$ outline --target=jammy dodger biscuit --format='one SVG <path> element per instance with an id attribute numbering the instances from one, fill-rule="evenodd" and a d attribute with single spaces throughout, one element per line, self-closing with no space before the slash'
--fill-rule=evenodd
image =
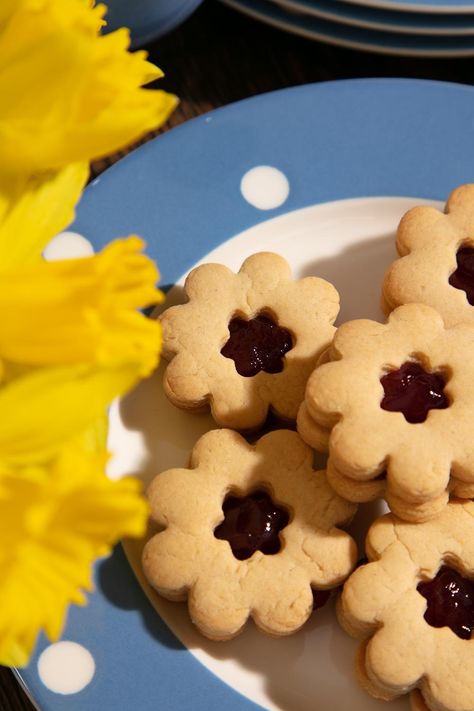
<path id="1" fill-rule="evenodd" d="M 303 398 L 306 381 L 322 351 L 327 348 L 335 332 L 333 324 L 339 309 L 339 297 L 335 288 L 325 280 L 313 276 L 293 281 L 288 263 L 278 254 L 263 252 L 248 257 L 237 274 L 220 264 L 205 264 L 194 269 L 186 279 L 185 290 L 189 302 L 168 308 L 161 317 L 163 332 L 163 354 L 170 362 L 165 371 L 164 388 L 169 400 L 178 407 L 191 411 L 210 408 L 215 421 L 220 425 L 240 430 L 255 429 L 263 423 L 270 408 L 281 419 L 294 420 Z"/>
<path id="2" fill-rule="evenodd" d="M 327 474 L 331 484 L 341 496 L 360 503 L 384 495 L 390 508 L 401 518 L 414 521 L 426 520 L 440 512 L 446 504 L 450 493 L 462 498 L 474 497 L 474 439 L 471 434 L 474 417 L 474 324 L 460 324 L 447 329 L 440 315 L 433 308 L 418 304 L 408 304 L 393 310 L 386 324 L 368 320 L 356 320 L 345 323 L 338 330 L 329 353 L 331 361 L 318 366 L 308 380 L 304 403 L 297 418 L 298 430 L 303 439 L 312 446 L 329 450 Z"/>
<path id="3" fill-rule="evenodd" d="M 236 431 L 216 428 L 200 438 L 193 450 L 189 469 L 172 469 L 157 475 L 148 490 L 153 522 L 163 529 L 147 542 L 143 554 L 143 570 L 151 585 L 163 596 L 172 600 L 187 600 L 191 619 L 205 636 L 217 640 L 231 639 L 243 629 L 250 616 L 264 632 L 276 636 L 289 635 L 303 625 L 324 593 L 344 581 L 356 564 L 357 552 L 354 540 L 336 526 L 350 522 L 357 507 L 338 496 L 328 484 L 324 472 L 313 470 L 313 452 L 293 430 L 277 430 L 264 435 L 252 446 Z"/>
<path id="4" fill-rule="evenodd" d="M 356 660 L 356 673 L 362 686 L 373 696 L 387 701 L 410 692 L 413 711 L 472 711 L 474 707 L 474 641 L 471 637 L 474 627 L 474 503 L 453 499 L 435 519 L 417 524 L 403 522 L 392 514 L 379 518 L 370 528 L 367 539 L 367 556 L 370 562 L 358 568 L 347 580 L 338 603 L 338 618 L 343 628 L 352 636 L 362 640 Z"/>
<path id="5" fill-rule="evenodd" d="M 383 291 L 383 302 L 386 313 L 398 306 L 407 303 L 424 303 L 433 307 L 440 313 L 448 327 L 461 322 L 474 323 L 474 184 L 468 184 L 457 188 L 449 196 L 444 213 L 432 207 L 420 206 L 408 211 L 402 219 L 398 228 L 396 245 L 400 258 L 390 266 L 384 278 Z"/>

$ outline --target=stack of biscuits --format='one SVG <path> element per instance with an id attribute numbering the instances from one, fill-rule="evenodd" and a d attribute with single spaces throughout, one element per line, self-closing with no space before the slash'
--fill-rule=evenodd
<path id="1" fill-rule="evenodd" d="M 164 356 L 168 361 L 163 386 L 171 403 L 192 413 L 210 409 L 217 426 L 195 444 L 188 467 L 158 473 L 148 491 L 154 523 L 161 529 L 145 544 L 143 569 L 152 587 L 170 600 L 187 600 L 191 618 L 204 635 L 215 640 L 231 639 L 243 629 L 249 617 L 267 634 L 280 636 L 293 633 L 338 590 L 337 613 L 341 627 L 361 641 L 356 661 L 357 679 L 371 695 L 387 701 L 409 693 L 413 711 L 474 711 L 474 540 L 474 240 L 474 185 L 464 185 L 451 192 L 444 212 L 424 205 L 411 210 L 400 221 L 396 244 L 399 257 L 387 270 L 381 292 L 387 323 L 358 319 L 333 327 L 340 307 L 336 288 L 316 275 L 295 281 L 285 260 L 275 253 L 261 252 L 248 257 L 237 274 L 220 264 L 202 264 L 189 274 L 184 287 L 188 302 L 168 308 L 161 316 Z M 357 545 L 346 530 L 360 503 L 384 498 L 391 512 L 372 523 L 363 554 L 368 562 L 357 564 Z M 314 451 L 328 453 L 325 471 L 314 470 Z"/>

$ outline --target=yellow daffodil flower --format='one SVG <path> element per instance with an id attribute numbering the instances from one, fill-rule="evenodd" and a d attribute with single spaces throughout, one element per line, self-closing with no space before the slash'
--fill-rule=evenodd
<path id="1" fill-rule="evenodd" d="M 161 347 L 160 324 L 143 316 L 137 309 L 162 300 L 156 267 L 141 251 L 144 243 L 136 237 L 116 241 L 93 257 L 46 264 L 40 255 L 48 241 L 70 223 L 89 172 L 89 161 L 118 149 L 164 122 L 177 103 L 176 97 L 161 91 L 142 89 L 143 85 L 162 76 L 162 71 L 147 62 L 145 52 L 128 53 L 129 37 L 126 29 L 102 36 L 104 7 L 89 0 L 1 0 L 0 5 L 0 408 L 4 415 L 0 421 L 0 569 L 3 575 L 0 596 L 0 664 L 25 665 L 41 628 L 54 640 L 60 634 L 67 605 L 73 602 L 84 604 L 84 591 L 90 589 L 90 565 L 123 536 L 141 536 L 149 511 L 135 480 L 110 481 L 106 476 L 105 417 L 108 405 L 156 367 Z"/>
<path id="2" fill-rule="evenodd" d="M 36 265 L 7 271 L 0 275 L 0 311 L 6 318 L 0 329 L 0 410 L 9 415 L 0 419 L 0 568 L 4 583 L 0 592 L 0 664 L 21 666 L 27 664 L 36 639 L 42 628 L 52 641 L 60 635 L 66 609 L 70 603 L 85 604 L 84 590 L 90 590 L 90 566 L 98 556 L 105 555 L 121 536 L 142 536 L 149 511 L 136 480 L 126 479 L 113 483 L 105 475 L 106 456 L 104 417 L 109 403 L 155 369 L 162 341 L 159 323 L 140 314 L 136 309 L 164 298 L 154 285 L 159 275 L 153 263 L 141 251 L 143 243 L 137 236 L 111 243 L 100 253 L 92 257 Z"/>
<path id="3" fill-rule="evenodd" d="M 43 629 L 52 641 L 60 636 L 67 607 L 71 602 L 82 605 L 87 601 L 83 592 L 91 589 L 91 565 L 96 558 L 108 554 L 115 540 L 125 536 L 137 537 L 143 534 L 148 511 L 146 501 L 139 495 L 140 485 L 135 479 L 127 478 L 113 482 L 104 473 L 106 458 L 103 449 L 93 450 L 90 436 L 82 435 L 67 442 L 53 459 L 44 465 L 32 464 L 17 470 L 0 464 L 0 569 L 3 573 L 0 593 L 0 664 L 18 666 L 26 665 L 33 649 L 39 629 Z"/>
<path id="4" fill-rule="evenodd" d="M 140 252 L 144 244 L 137 236 L 113 242 L 97 255 L 80 259 L 55 262 L 15 269 L 0 275 L 0 360 L 32 365 L 87 363 L 114 367 L 121 364 L 134 363 L 137 369 L 137 375 L 147 375 L 156 365 L 161 344 L 159 322 L 145 318 L 136 309 L 163 300 L 163 294 L 154 286 L 159 276 L 157 268 L 152 261 Z"/>
<path id="5" fill-rule="evenodd" d="M 129 32 L 125 28 L 106 35 L 99 34 L 105 9 L 104 5 L 91 6 L 82 0 L 10 0 L 0 14 L 0 165 L 3 173 L 34 173 L 59 169 L 68 164 L 91 160 L 115 151 L 163 123 L 177 104 L 176 97 L 163 91 L 145 89 L 141 86 L 163 76 L 162 71 L 147 61 L 145 51 L 128 52 Z"/>

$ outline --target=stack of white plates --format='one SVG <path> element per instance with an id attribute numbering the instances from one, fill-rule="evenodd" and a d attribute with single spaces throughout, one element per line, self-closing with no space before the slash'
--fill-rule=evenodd
<path id="1" fill-rule="evenodd" d="M 264 22 L 309 38 L 357 49 L 368 50 L 381 53 L 430 57 L 460 57 L 474 56 L 474 0 L 221 0 L 226 4 Z"/>

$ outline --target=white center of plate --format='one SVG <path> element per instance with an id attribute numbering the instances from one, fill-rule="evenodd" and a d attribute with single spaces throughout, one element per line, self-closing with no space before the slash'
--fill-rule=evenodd
<path id="1" fill-rule="evenodd" d="M 165 601 L 152 591 L 143 579 L 140 566 L 140 546 L 127 543 L 126 554 L 145 591 L 163 619 L 199 661 L 226 683 L 266 709 L 281 711 L 308 711 L 332 709 L 339 711 L 387 711 L 386 703 L 372 698 L 359 688 L 353 675 L 353 662 L 357 644 L 340 629 L 331 603 L 316 612 L 302 630 L 291 636 L 277 640 L 267 637 L 250 622 L 240 636 L 229 642 L 214 643 L 201 636 L 190 623 L 185 604 Z M 341 310 L 337 323 L 360 317 L 384 320 L 379 304 L 384 271 L 395 257 L 395 232 L 401 216 L 410 208 L 424 203 L 442 207 L 436 202 L 420 199 L 382 197 L 340 201 L 309 207 L 266 221 L 225 242 L 203 258 L 202 262 L 220 262 L 237 271 L 245 258 L 255 251 L 275 251 L 288 260 L 295 278 L 313 275 L 323 277 L 335 285 L 341 295 Z M 112 408 L 109 446 L 116 454 L 111 463 L 111 474 L 116 477 L 126 473 L 139 471 L 145 483 L 159 472 L 172 467 L 187 466 L 189 453 L 199 436 L 215 425 L 209 416 L 190 414 L 173 407 L 165 398 L 162 387 L 163 364 L 153 378 L 142 383 L 118 406 Z M 361 506 L 350 531 L 360 543 L 371 521 L 386 510 L 382 503 Z M 165 306 L 181 301 L 183 279 L 168 295 Z M 408 711 L 410 706 L 406 697 L 390 703 L 390 711 Z"/>

